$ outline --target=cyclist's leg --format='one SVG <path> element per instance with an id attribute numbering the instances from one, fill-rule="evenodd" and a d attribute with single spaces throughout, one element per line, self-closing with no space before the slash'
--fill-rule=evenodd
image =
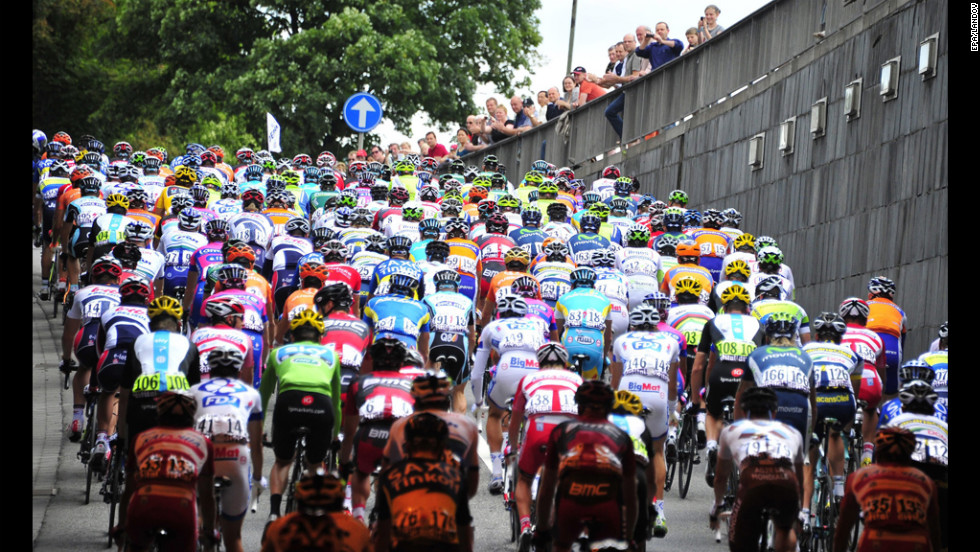
<path id="1" fill-rule="evenodd" d="M 583 364 L 581 376 L 585 380 L 601 378 L 604 359 L 603 354 L 603 338 L 600 332 L 572 328 L 565 332 L 562 342 L 568 351 L 570 360 L 580 353 L 589 357 Z"/>
<path id="2" fill-rule="evenodd" d="M 251 471 L 249 446 L 240 444 L 216 444 L 214 445 L 215 453 L 215 477 L 228 477 L 231 481 L 231 485 L 221 489 L 221 513 L 219 517 L 225 548 L 230 552 L 243 552 L 242 527 L 250 496 L 250 487 L 249 476 Z"/>
<path id="3" fill-rule="evenodd" d="M 388 440 L 393 419 L 374 421 L 359 425 L 356 433 L 353 437 L 353 455 L 354 469 L 350 477 L 352 510 L 354 517 L 364 521 L 364 512 L 367 501 L 371 493 L 371 475 L 381 463 L 384 448 Z"/>

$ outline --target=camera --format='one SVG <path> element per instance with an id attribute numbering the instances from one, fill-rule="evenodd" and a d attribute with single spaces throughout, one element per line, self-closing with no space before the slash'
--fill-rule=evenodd
<path id="1" fill-rule="evenodd" d="M 534 105 L 534 100 L 530 98 L 525 98 L 524 97 L 523 102 L 524 107 L 533 107 Z"/>

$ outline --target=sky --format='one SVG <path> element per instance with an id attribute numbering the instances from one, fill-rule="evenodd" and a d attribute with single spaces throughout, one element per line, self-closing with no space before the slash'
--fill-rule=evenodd
<path id="1" fill-rule="evenodd" d="M 643 3 L 632 0 L 579 0 L 577 4 L 576 23 L 571 67 L 583 66 L 591 73 L 602 74 L 608 62 L 607 48 L 620 41 L 626 33 L 634 33 L 637 26 L 646 25 L 652 28 L 660 21 L 666 21 L 670 30 L 668 37 L 682 40 L 686 46 L 685 31 L 697 23 L 707 5 L 712 3 L 720 7 L 719 24 L 728 27 L 767 4 L 771 0 L 706 0 L 702 3 L 667 0 L 655 0 Z M 568 54 L 572 0 L 542 0 L 542 6 L 536 11 L 542 41 L 538 48 L 541 65 L 531 70 L 531 88 L 515 90 L 519 96 L 536 98 L 537 91 L 560 86 L 566 70 Z M 413 117 L 412 136 L 406 136 L 395 130 L 390 121 L 384 120 L 371 133 L 381 137 L 381 144 L 409 141 L 417 152 L 417 141 L 430 130 L 435 130 L 440 143 L 448 145 L 455 136 L 455 128 L 446 132 L 439 131 L 423 112 Z M 510 100 L 491 85 L 478 86 L 474 99 L 475 105 L 483 111 L 487 97 L 493 96 L 506 106 Z"/>

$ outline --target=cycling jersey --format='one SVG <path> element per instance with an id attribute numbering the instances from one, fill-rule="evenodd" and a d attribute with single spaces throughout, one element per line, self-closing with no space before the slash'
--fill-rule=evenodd
<path id="1" fill-rule="evenodd" d="M 523 248 L 530 253 L 531 258 L 536 257 L 541 251 L 541 246 L 544 240 L 549 237 L 544 231 L 538 228 L 521 227 L 516 230 L 511 231 L 509 235 L 514 241 L 517 246 Z"/>
<path id="2" fill-rule="evenodd" d="M 658 273 L 660 269 L 660 254 L 646 247 L 625 247 L 616 252 L 616 266 L 626 277 L 629 287 L 629 308 L 632 309 L 641 303 L 644 297 L 659 290 Z"/>
<path id="3" fill-rule="evenodd" d="M 567 242 L 568 247 L 575 263 L 579 266 L 592 266 L 591 257 L 594 250 L 608 250 L 612 248 L 610 240 L 597 233 L 580 233 L 571 237 Z"/>
<path id="4" fill-rule="evenodd" d="M 394 274 L 403 274 L 411 276 L 421 283 L 423 276 L 423 272 L 414 262 L 404 259 L 388 259 L 376 265 L 372 274 L 370 281 L 370 291 L 375 297 L 384 295 L 388 293 L 390 277 Z"/>
<path id="5" fill-rule="evenodd" d="M 816 398 L 816 431 L 822 438 L 824 428 L 820 421 L 829 418 L 835 419 L 840 426 L 845 426 L 853 420 L 856 410 L 855 397 L 850 378 L 857 373 L 858 377 L 863 367 L 863 361 L 849 347 L 828 342 L 811 342 L 804 346 L 803 350 L 813 361 L 813 380 Z"/>
<path id="6" fill-rule="evenodd" d="M 692 358 L 701 339 L 704 327 L 716 314 L 707 307 L 700 304 L 681 304 L 669 309 L 667 324 L 683 334 L 689 354 Z"/>
<path id="7" fill-rule="evenodd" d="M 863 512 L 863 528 L 857 548 L 858 552 L 869 552 L 883 549 L 898 552 L 918 550 L 931 550 L 928 522 L 931 513 L 938 515 L 938 497 L 935 483 L 921 471 L 910 466 L 872 464 L 850 475 L 847 479 L 841 510 L 857 507 Z"/>
<path id="8" fill-rule="evenodd" d="M 374 340 L 381 338 L 394 338 L 401 341 L 411 348 L 417 348 L 418 340 L 422 334 L 430 331 L 431 312 L 426 304 L 417 300 L 394 295 L 375 296 L 365 305 L 362 319 L 370 326 L 374 334 Z"/>
<path id="9" fill-rule="evenodd" d="M 404 433 L 407 422 L 413 416 L 423 411 L 437 416 L 446 422 L 449 428 L 448 446 L 453 457 L 459 464 L 462 471 L 467 474 L 480 469 L 480 459 L 478 451 L 479 435 L 479 429 L 473 418 L 462 414 L 435 409 L 419 410 L 408 416 L 395 420 L 390 429 L 390 436 L 382 454 L 390 466 L 408 456 L 404 449 L 405 438 Z"/>
<path id="10" fill-rule="evenodd" d="M 544 336 L 544 325 L 539 318 L 500 318 L 491 322 L 482 331 L 477 348 L 473 373 L 473 390 L 478 402 L 483 395 L 483 375 L 488 366 L 491 352 L 496 353 L 497 363 L 491 370 L 492 378 L 487 394 L 490 401 L 499 408 L 506 409 L 508 399 L 513 398 L 519 382 L 524 376 L 537 371 L 538 367 L 536 352 L 538 348 L 548 341 Z"/>
<path id="11" fill-rule="evenodd" d="M 668 393 L 672 366 L 678 364 L 680 351 L 678 343 L 674 336 L 660 332 L 632 331 L 621 336 L 614 341 L 612 349 L 613 361 L 622 364 L 622 373 L 619 388 L 629 391 L 637 395 L 643 404 L 650 412 L 646 417 L 645 422 L 650 435 L 656 440 L 666 436 L 669 413 Z"/>
<path id="12" fill-rule="evenodd" d="M 918 360 L 924 362 L 934 369 L 935 375 L 932 386 L 939 397 L 939 402 L 948 407 L 948 350 L 936 350 L 938 351 L 926 352 L 919 356 Z"/>
<path id="13" fill-rule="evenodd" d="M 229 348 L 239 351 L 244 357 L 243 372 L 254 372 L 254 358 L 252 352 L 252 339 L 242 331 L 230 327 L 222 323 L 213 325 L 199 328 L 191 334 L 190 339 L 200 354 L 201 362 L 201 378 L 205 380 L 210 379 L 210 367 L 207 362 L 207 357 L 212 350 L 219 348 Z"/>
<path id="14" fill-rule="evenodd" d="M 486 234 L 475 239 L 474 242 L 480 250 L 480 255 L 482 271 L 479 275 L 479 295 L 487 297 L 493 277 L 500 272 L 506 270 L 504 259 L 506 252 L 516 246 L 514 240 L 504 234 Z"/>
<path id="15" fill-rule="evenodd" d="M 808 316 L 801 306 L 791 301 L 770 298 L 754 300 L 751 305 L 751 314 L 760 320 L 760 322 L 764 327 L 770 315 L 774 313 L 784 313 L 789 315 L 796 319 L 799 323 L 798 333 L 796 337 L 797 345 L 802 347 L 801 337 L 810 333 Z"/>
<path id="16" fill-rule="evenodd" d="M 479 279 L 482 272 L 482 257 L 480 249 L 474 242 L 463 238 L 450 238 L 445 240 L 450 247 L 450 253 L 447 259 L 447 264 L 458 272 L 461 277 L 459 292 L 469 297 L 475 302 L 477 301 L 479 286 Z"/>
<path id="17" fill-rule="evenodd" d="M 475 323 L 475 312 L 472 300 L 459 292 L 440 291 L 429 295 L 427 293 L 423 301 L 431 310 L 429 355 L 433 362 L 441 356 L 446 356 L 441 365 L 456 384 L 465 383 L 469 378 L 469 330 Z"/>
<path id="18" fill-rule="evenodd" d="M 597 279 L 595 283 L 595 290 L 609 299 L 611 304 L 610 316 L 612 323 L 612 332 L 614 337 L 622 334 L 628 329 L 629 307 L 630 300 L 629 283 L 623 273 L 614 268 L 608 268 L 596 267 Z"/>
<path id="19" fill-rule="evenodd" d="M 809 434 L 810 410 L 809 394 L 814 385 L 813 363 L 809 356 L 798 347 L 779 347 L 770 345 L 757 348 L 749 356 L 747 360 L 749 369 L 743 376 L 743 380 L 748 381 L 760 387 L 767 387 L 775 391 L 779 404 L 774 418 L 792 426 L 803 435 Z"/>
<path id="20" fill-rule="evenodd" d="M 583 361 L 582 375 L 588 379 L 598 378 L 601 374 L 604 358 L 604 338 L 605 322 L 611 318 L 612 305 L 610 300 L 594 289 L 577 288 L 561 296 L 556 304 L 555 318 L 564 321 L 564 331 L 561 338 L 572 360 L 577 355 L 587 355 L 588 359 Z"/>
<path id="21" fill-rule="evenodd" d="M 369 530 L 362 522 L 350 516 L 348 511 L 330 512 L 325 515 L 309 516 L 295 510 L 273 521 L 267 526 L 261 550 L 263 552 L 288 552 L 296 550 L 343 550 L 353 552 L 369 552 L 372 548 Z"/>
<path id="22" fill-rule="evenodd" d="M 878 374 L 885 372 L 885 364 L 884 345 L 876 334 L 862 326 L 855 324 L 847 324 L 847 329 L 841 343 L 851 348 L 863 361 L 863 368 L 858 380 L 852 374 L 852 386 L 857 389 L 858 399 L 866 401 L 871 409 L 875 408 L 881 400 L 882 392 L 882 383 Z"/>
<path id="23" fill-rule="evenodd" d="M 683 278 L 688 277 L 693 278 L 701 284 L 702 290 L 699 300 L 700 304 L 707 304 L 707 300 L 711 292 L 714 282 L 711 272 L 707 269 L 698 265 L 688 264 L 678 264 L 666 270 L 661 281 L 661 291 L 670 295 L 672 306 L 677 304 L 675 293 L 675 289 L 678 281 Z"/>
<path id="24" fill-rule="evenodd" d="M 765 334 L 757 319 L 747 314 L 719 314 L 705 325 L 697 351 L 707 354 L 713 351 L 717 356 L 717 360 L 710 374 L 706 374 L 706 406 L 708 413 L 718 419 L 722 414 L 722 399 L 735 396 L 740 380 L 748 371 L 748 357 L 763 341 Z"/>

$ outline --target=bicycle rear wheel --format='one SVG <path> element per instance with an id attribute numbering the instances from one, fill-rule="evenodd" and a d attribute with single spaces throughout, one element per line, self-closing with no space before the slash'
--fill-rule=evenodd
<path id="1" fill-rule="evenodd" d="M 109 534 L 107 547 L 111 547 L 113 543 L 112 535 L 111 531 L 115 524 L 116 520 L 116 512 L 121 498 L 123 478 L 123 470 L 125 453 L 117 445 L 112 457 L 110 471 L 109 470 L 108 497 L 110 506 L 109 515 Z"/>
<path id="2" fill-rule="evenodd" d="M 295 494 L 295 485 L 299 482 L 303 472 L 305 451 L 305 437 L 301 437 L 297 442 L 296 453 L 288 484 L 285 490 L 285 514 L 293 512 L 296 507 Z"/>
<path id="3" fill-rule="evenodd" d="M 679 461 L 675 453 L 675 458 L 671 461 L 666 461 L 666 476 L 664 486 L 664 493 L 668 492 L 672 486 L 677 468 L 677 465 Z"/>
<path id="4" fill-rule="evenodd" d="M 688 495 L 693 468 L 695 455 L 697 454 L 695 429 L 696 429 L 695 419 L 692 417 L 685 416 L 683 420 L 683 425 L 677 443 L 677 462 L 679 465 L 679 494 L 682 499 Z"/>

